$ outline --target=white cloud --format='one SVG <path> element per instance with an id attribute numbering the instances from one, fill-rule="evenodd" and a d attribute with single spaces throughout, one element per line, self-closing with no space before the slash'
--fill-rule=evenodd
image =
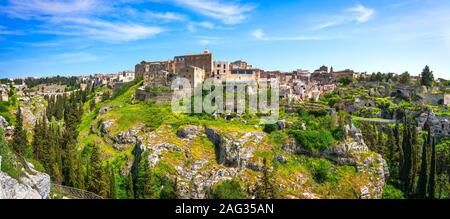
<path id="1" fill-rule="evenodd" d="M 47 33 L 52 34 L 61 35 L 59 34 L 74 35 L 83 35 L 91 38 L 100 40 L 116 42 L 120 42 L 144 39 L 155 35 L 160 33 L 164 31 L 162 28 L 142 25 L 131 23 L 113 23 L 104 21 L 85 18 L 75 18 L 71 17 L 63 18 L 59 17 L 51 20 L 51 22 L 57 24 L 62 23 L 61 30 L 57 31 L 53 30 L 48 31 Z"/>
<path id="2" fill-rule="evenodd" d="M 137 18 L 128 20 L 124 19 L 110 19 L 114 21 L 107 21 L 105 17 L 121 16 L 124 12 L 114 4 L 124 3 L 122 1 L 112 2 L 103 0 L 21 0 L 10 0 L 8 5 L 0 8 L 0 12 L 6 13 L 10 17 L 21 19 L 33 19 L 43 23 L 33 28 L 37 28 L 34 32 L 54 35 L 73 36 L 84 36 L 93 39 L 109 42 L 123 42 L 143 39 L 151 37 L 164 31 L 161 27 L 146 24 L 147 19 Z M 155 19 L 176 20 L 184 19 L 181 15 L 169 12 L 165 13 L 156 13 L 146 11 L 147 17 L 151 17 Z"/>
<path id="3" fill-rule="evenodd" d="M 17 31 L 9 30 L 5 27 L 0 25 L 0 35 L 21 35 L 24 34 L 20 31 Z"/>
<path id="4" fill-rule="evenodd" d="M 160 19 L 166 21 L 183 21 L 187 19 L 185 15 L 180 14 L 172 12 L 165 12 L 161 13 L 159 12 L 145 11 L 144 13 L 144 17 Z"/>
<path id="5" fill-rule="evenodd" d="M 347 10 L 349 11 L 347 12 L 353 13 L 353 18 L 351 19 L 358 21 L 356 22 L 362 23 L 366 22 L 370 20 L 374 14 L 374 9 L 368 8 L 360 4 Z"/>
<path id="6" fill-rule="evenodd" d="M 260 40 L 264 40 L 265 38 L 265 34 L 263 30 L 261 29 L 257 29 L 253 31 L 252 30 L 251 35 L 255 38 Z"/>
<path id="7" fill-rule="evenodd" d="M 254 9 L 254 5 L 237 3 L 237 2 L 222 1 L 216 0 L 169 0 L 176 4 L 194 11 L 200 14 L 217 19 L 221 21 L 226 24 L 235 24 L 240 23 L 247 18 L 247 13 Z"/>
<path id="8" fill-rule="evenodd" d="M 332 38 L 323 37 L 309 36 L 292 36 L 272 37 L 267 37 L 265 33 L 262 29 L 257 29 L 253 31 L 252 30 L 251 34 L 255 39 L 265 41 L 311 41 L 328 40 Z"/>
<path id="9" fill-rule="evenodd" d="M 55 59 L 56 61 L 60 61 L 67 64 L 81 63 L 97 61 L 99 58 L 96 56 L 92 54 L 84 52 L 75 52 L 73 53 L 63 53 L 56 56 Z"/>
<path id="10" fill-rule="evenodd" d="M 80 15 L 84 14 L 97 13 L 106 9 L 108 4 L 106 4 L 100 0 L 63 0 L 59 1 L 51 0 L 10 0 L 9 5 L 1 8 L 0 11 L 7 14 L 12 17 L 24 19 L 37 18 L 48 16 Z"/>
<path id="11" fill-rule="evenodd" d="M 190 22 L 188 23 L 188 27 L 187 27 L 189 32 L 196 32 L 198 28 L 199 27 L 209 29 L 214 29 L 215 27 L 216 26 L 213 23 L 209 22 L 204 21 L 206 22 Z"/>
<path id="12" fill-rule="evenodd" d="M 329 18 L 325 21 L 319 24 L 312 28 L 314 30 L 320 30 L 335 26 L 343 25 L 354 22 L 359 23 L 364 23 L 370 21 L 373 17 L 375 13 L 375 9 L 369 8 L 360 4 L 357 5 L 352 7 L 345 10 L 344 13 L 337 15 L 329 16 Z"/>

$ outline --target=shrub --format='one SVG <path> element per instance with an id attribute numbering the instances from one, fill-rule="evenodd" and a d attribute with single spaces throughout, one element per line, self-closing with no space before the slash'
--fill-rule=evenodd
<path id="1" fill-rule="evenodd" d="M 265 124 L 263 130 L 265 132 L 269 134 L 273 132 L 278 130 L 278 125 L 276 124 Z"/>
<path id="2" fill-rule="evenodd" d="M 308 112 L 309 114 L 314 116 L 317 117 L 323 117 L 328 115 L 330 113 L 326 110 L 324 109 L 320 109 L 318 110 L 309 110 Z"/>
<path id="3" fill-rule="evenodd" d="M 239 182 L 232 180 L 227 180 L 217 186 L 212 192 L 212 198 L 217 199 L 245 199 L 246 197 L 240 186 Z"/>
<path id="4" fill-rule="evenodd" d="M 339 126 L 339 127 L 333 130 L 332 133 L 333 138 L 338 141 L 344 141 L 345 139 L 345 131 L 343 127 L 341 126 Z"/>
<path id="5" fill-rule="evenodd" d="M 321 159 L 318 163 L 313 166 L 313 179 L 318 183 L 323 183 L 328 181 L 333 180 L 332 170 L 332 166 L 329 161 Z"/>
<path id="6" fill-rule="evenodd" d="M 351 77 L 345 76 L 347 77 L 343 77 L 338 80 L 338 82 L 345 86 L 346 86 L 354 82 L 354 79 L 355 78 Z"/>
<path id="7" fill-rule="evenodd" d="M 296 139 L 297 143 L 303 147 L 305 149 L 309 150 L 313 152 L 317 152 L 317 150 L 322 151 L 326 149 L 331 145 L 334 143 L 333 137 L 331 133 L 328 131 L 320 130 L 322 131 L 294 131 L 292 130 L 288 132 L 291 135 Z"/>
<path id="8" fill-rule="evenodd" d="M 383 199 L 404 199 L 404 194 L 403 192 L 392 185 L 388 184 L 385 185 L 383 192 Z"/>

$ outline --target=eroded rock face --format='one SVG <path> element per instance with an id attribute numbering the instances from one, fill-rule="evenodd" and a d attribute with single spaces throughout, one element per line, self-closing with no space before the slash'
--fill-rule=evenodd
<path id="1" fill-rule="evenodd" d="M 312 157 L 322 157 L 332 161 L 338 165 L 347 166 L 354 166 L 358 172 L 365 173 L 369 176 L 367 183 L 360 188 L 360 198 L 368 198 L 381 199 L 382 197 L 384 184 L 385 184 L 389 175 L 387 163 L 380 154 L 370 151 L 363 139 L 361 130 L 352 125 L 345 127 L 346 138 L 346 142 L 340 145 L 333 146 L 320 153 L 315 153 L 308 151 L 297 145 L 294 139 L 289 139 L 283 147 L 284 150 L 295 153 L 305 154 Z"/>
<path id="2" fill-rule="evenodd" d="M 228 167 L 252 167 L 254 165 L 248 164 L 248 160 L 253 157 L 253 154 L 255 150 L 254 148 L 244 146 L 247 142 L 252 141 L 257 144 L 263 139 L 263 133 L 250 132 L 241 137 L 242 138 L 235 139 L 229 136 L 226 136 L 211 128 L 206 128 L 205 132 L 207 136 L 213 143 L 216 147 L 218 151 L 218 163 L 224 165 Z"/>
<path id="3" fill-rule="evenodd" d="M 25 176 L 17 180 L 11 177 L 5 173 L 0 171 L 0 199 L 45 199 L 49 196 L 51 186 L 50 181 L 50 176 L 44 173 L 36 171 L 32 165 L 28 164 L 30 168 L 29 170 L 21 170 L 24 172 Z"/>
<path id="4" fill-rule="evenodd" d="M 371 176 L 366 185 L 362 186 L 360 197 L 365 199 L 370 198 L 381 199 L 382 197 L 384 184 L 385 184 L 389 175 L 388 167 L 387 163 L 380 154 L 370 151 L 368 147 L 365 143 L 362 137 L 361 131 L 357 128 L 351 125 L 346 127 L 347 139 L 353 140 L 344 144 L 329 148 L 322 153 L 323 157 L 333 161 L 340 165 L 344 165 L 355 166 L 358 172 L 363 172 Z"/>
<path id="5" fill-rule="evenodd" d="M 222 168 L 214 170 L 208 171 L 201 171 L 209 164 L 209 160 L 196 160 L 192 165 L 188 166 L 177 166 L 176 169 L 179 174 L 178 188 L 180 195 L 180 199 L 201 199 L 208 198 L 207 195 L 208 189 L 212 186 L 216 184 L 235 177 L 238 177 L 241 172 L 236 168 Z"/>
<path id="6" fill-rule="evenodd" d="M 172 144 L 168 144 L 166 143 L 164 144 L 157 144 L 150 147 L 145 147 L 144 146 L 143 151 L 149 151 L 148 159 L 150 163 L 150 167 L 155 167 L 160 160 L 163 152 L 166 151 L 181 151 L 185 152 L 187 150 L 184 148 L 182 148 Z"/>

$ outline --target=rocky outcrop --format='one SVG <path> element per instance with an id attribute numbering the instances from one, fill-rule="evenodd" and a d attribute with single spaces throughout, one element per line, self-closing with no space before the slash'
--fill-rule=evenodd
<path id="1" fill-rule="evenodd" d="M 100 108 L 99 111 L 98 115 L 100 116 L 101 115 L 105 114 L 116 107 L 118 106 L 104 106 Z"/>
<path id="2" fill-rule="evenodd" d="M 253 165 L 248 162 L 253 156 L 254 148 L 250 147 L 245 147 L 245 144 L 250 141 L 256 144 L 263 140 L 263 133 L 249 132 L 240 138 L 235 139 L 235 138 L 220 133 L 216 130 L 211 128 L 206 128 L 205 132 L 207 136 L 213 143 L 218 151 L 218 163 L 224 165 L 228 167 L 253 167 Z"/>
<path id="3" fill-rule="evenodd" d="M 5 118 L 1 116 L 0 117 L 0 128 L 4 129 L 5 128 L 9 125 L 9 124 Z"/>
<path id="4" fill-rule="evenodd" d="M 32 165 L 28 164 L 29 168 L 27 170 L 23 169 L 24 176 L 18 180 L 11 177 L 5 173 L 0 171 L 0 199 L 45 199 L 49 196 L 51 186 L 50 181 L 50 176 L 44 173 L 36 171 Z"/>
<path id="5" fill-rule="evenodd" d="M 222 168 L 214 170 L 206 171 L 201 171 L 209 164 L 209 160 L 196 160 L 192 165 L 185 167 L 181 166 L 177 166 L 176 169 L 179 175 L 178 188 L 181 199 L 202 199 L 207 198 L 208 190 L 211 187 L 216 184 L 235 177 L 239 176 L 240 170 L 236 168 Z"/>
<path id="6" fill-rule="evenodd" d="M 196 126 L 191 125 L 178 129 L 177 134 L 178 137 L 186 139 L 192 139 L 196 137 L 199 133 L 200 131 L 200 127 Z"/>
<path id="7" fill-rule="evenodd" d="M 172 144 L 164 143 L 162 144 L 158 144 L 150 146 L 144 146 L 140 144 L 138 145 L 141 149 L 143 153 L 144 152 L 148 151 L 148 155 L 147 159 L 148 159 L 152 168 L 156 166 L 160 160 L 164 151 L 180 151 L 184 152 L 187 150 L 184 148 L 182 148 Z"/>
<path id="8" fill-rule="evenodd" d="M 442 136 L 450 136 L 450 116 L 438 116 L 431 110 L 427 112 L 420 114 L 418 124 L 418 129 L 421 130 L 425 130 L 429 126 L 433 135 Z"/>
<path id="9" fill-rule="evenodd" d="M 332 161 L 339 165 L 346 166 L 354 166 L 358 172 L 367 174 L 370 178 L 365 185 L 361 186 L 359 198 L 369 198 L 382 199 L 383 189 L 389 175 L 388 166 L 386 162 L 381 155 L 369 150 L 362 137 L 361 130 L 352 125 L 345 126 L 346 141 L 340 145 L 332 146 L 320 153 L 315 153 L 306 150 L 296 144 L 295 140 L 291 139 L 284 145 L 283 149 L 290 152 L 305 154 L 312 157 L 322 157 Z"/>

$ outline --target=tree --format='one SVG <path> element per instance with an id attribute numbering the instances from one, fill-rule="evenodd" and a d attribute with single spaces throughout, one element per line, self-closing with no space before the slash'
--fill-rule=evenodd
<path id="1" fill-rule="evenodd" d="M 90 174 L 89 181 L 87 187 L 88 190 L 99 195 L 103 197 L 107 197 L 109 192 L 109 188 L 107 183 L 106 180 L 106 175 L 103 168 L 101 160 L 101 156 L 98 145 L 92 145 L 93 149 L 92 154 L 90 158 Z"/>
<path id="2" fill-rule="evenodd" d="M 428 190 L 428 197 L 432 199 L 436 198 L 435 197 L 435 193 L 436 179 L 435 180 L 436 174 L 436 141 L 433 137 L 432 148 L 431 157 L 430 174 Z"/>
<path id="3" fill-rule="evenodd" d="M 110 187 L 109 194 L 109 198 L 111 199 L 115 199 L 117 198 L 116 183 L 115 178 L 115 174 L 113 165 L 108 164 L 109 176 L 109 189 Z"/>
<path id="4" fill-rule="evenodd" d="M 148 199 L 152 198 L 153 194 L 151 175 L 150 166 L 148 159 L 142 159 L 139 167 L 136 186 L 137 186 L 135 195 L 140 199 Z"/>
<path id="5" fill-rule="evenodd" d="M 338 80 L 338 82 L 345 86 L 346 86 L 354 82 L 354 78 L 353 77 L 345 76 L 347 77 L 343 77 Z"/>
<path id="6" fill-rule="evenodd" d="M 269 175 L 268 167 L 267 166 L 267 161 L 265 157 L 263 160 L 263 171 L 262 182 L 257 184 L 256 187 L 256 193 L 255 195 L 257 199 L 271 199 L 275 198 L 275 189 L 272 183 L 271 178 Z"/>
<path id="7" fill-rule="evenodd" d="M 402 73 L 399 77 L 399 82 L 403 84 L 409 84 L 411 80 L 411 76 L 410 76 L 409 72 L 406 72 Z"/>
<path id="8" fill-rule="evenodd" d="M 403 189 L 406 196 L 409 197 L 411 196 L 413 181 L 413 144 L 412 137 L 413 139 L 412 132 L 416 131 L 415 130 L 415 128 L 410 125 L 405 119 L 403 139 L 402 145 L 402 149 L 403 153 L 401 166 L 400 177 L 401 180 L 403 185 Z"/>
<path id="9" fill-rule="evenodd" d="M 427 144 L 429 143 L 425 137 L 424 138 L 424 142 L 422 148 L 422 154 L 421 169 L 420 173 L 419 178 L 417 189 L 417 197 L 421 199 L 422 199 L 426 198 L 428 178 L 427 171 L 428 166 L 427 165 Z"/>
<path id="10" fill-rule="evenodd" d="M 27 156 L 28 142 L 25 130 L 23 128 L 23 122 L 22 111 L 20 106 L 19 105 L 17 111 L 15 115 L 16 119 L 16 121 L 13 134 L 13 143 L 12 141 L 13 148 L 16 152 L 23 156 Z"/>
<path id="11" fill-rule="evenodd" d="M 96 104 L 95 102 L 95 99 L 92 99 L 89 104 L 89 109 L 91 113 L 95 108 Z"/>
<path id="12" fill-rule="evenodd" d="M 433 84 L 434 78 L 433 73 L 430 69 L 428 65 L 426 65 L 421 74 L 421 85 L 431 87 Z"/>
<path id="13" fill-rule="evenodd" d="M 130 199 L 134 199 L 135 197 L 134 190 L 134 186 L 133 177 L 131 173 L 128 175 L 127 188 L 127 198 Z"/>

